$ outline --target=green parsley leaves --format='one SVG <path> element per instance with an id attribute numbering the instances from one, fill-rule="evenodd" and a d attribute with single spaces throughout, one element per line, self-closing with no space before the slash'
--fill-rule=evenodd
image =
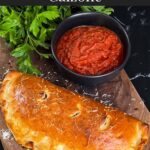
<path id="1" fill-rule="evenodd" d="M 31 55 L 32 54 L 36 53 L 42 57 L 48 59 L 51 55 L 49 50 L 50 44 L 51 43 L 46 41 L 50 41 L 52 34 L 56 29 L 59 23 L 65 18 L 69 16 L 74 12 L 80 11 L 89 11 L 100 12 L 108 14 L 112 14 L 113 10 L 112 8 L 108 8 L 104 6 L 81 6 L 74 8 L 76 7 L 68 6 L 13 6 L 15 7 L 7 6 L 0 6 L 0 37 L 3 37 L 10 45 L 12 49 L 11 54 L 13 57 L 17 58 L 17 61 L 18 69 L 23 72 L 37 75 L 41 74 L 41 71 L 40 71 L 34 66 L 32 62 Z M 41 53 L 38 49 L 39 47 L 44 48 L 46 52 L 42 53 Z M 73 10 L 77 10 L 78 11 L 73 11 Z"/>

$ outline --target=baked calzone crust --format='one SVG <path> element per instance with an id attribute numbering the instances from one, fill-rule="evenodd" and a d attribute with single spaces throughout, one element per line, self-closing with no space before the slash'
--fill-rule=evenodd
<path id="1" fill-rule="evenodd" d="M 4 79 L 0 93 L 0 105 L 7 125 L 13 134 L 17 142 L 23 146 L 23 147 L 30 148 L 33 150 L 142 150 L 147 142 L 148 138 L 148 126 L 140 121 L 133 118 L 115 108 L 105 106 L 102 104 L 93 100 L 79 95 L 65 89 L 57 86 L 41 78 L 34 76 L 25 74 L 18 72 L 11 72 Z"/>

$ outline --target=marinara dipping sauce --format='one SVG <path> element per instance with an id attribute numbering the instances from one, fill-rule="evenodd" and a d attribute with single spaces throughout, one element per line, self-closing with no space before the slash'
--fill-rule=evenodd
<path id="1" fill-rule="evenodd" d="M 77 73 L 85 75 L 98 75 L 106 73 L 113 70 L 121 64 L 123 60 L 123 46 L 120 39 L 119 38 L 116 33 L 105 27 L 97 26 L 79 26 L 68 31 L 59 39 L 56 48 L 56 54 L 61 63 L 68 68 Z"/>

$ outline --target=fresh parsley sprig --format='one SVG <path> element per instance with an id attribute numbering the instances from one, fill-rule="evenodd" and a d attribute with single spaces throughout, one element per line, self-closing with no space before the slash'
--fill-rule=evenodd
<path id="1" fill-rule="evenodd" d="M 32 61 L 31 54 L 37 53 L 39 55 L 44 58 L 48 59 L 51 55 L 48 49 L 49 49 L 50 45 L 48 41 L 51 39 L 52 34 L 56 29 L 59 23 L 65 18 L 71 15 L 73 10 L 71 6 L 16 6 L 12 7 L 8 6 L 0 6 L 0 36 L 5 39 L 10 45 L 10 46 L 13 50 L 11 51 L 11 55 L 18 59 L 17 60 L 18 69 L 23 72 L 39 75 L 42 72 L 34 66 Z M 76 10 L 80 11 L 91 11 L 100 12 L 108 14 L 110 14 L 113 12 L 113 8 L 108 8 L 104 6 L 79 6 L 81 7 L 76 7 Z M 45 49 L 44 53 L 39 51 L 37 47 L 41 47 Z"/>

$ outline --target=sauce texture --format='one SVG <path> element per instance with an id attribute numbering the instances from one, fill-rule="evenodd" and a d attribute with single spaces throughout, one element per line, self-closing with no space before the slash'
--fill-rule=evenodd
<path id="1" fill-rule="evenodd" d="M 119 38 L 116 33 L 105 27 L 97 26 L 81 26 L 74 28 L 66 32 L 58 41 L 56 49 L 56 54 L 61 63 L 68 68 L 73 71 L 80 74 L 87 75 L 97 75 L 106 73 L 113 70 L 121 64 L 123 59 L 123 46 L 120 39 Z"/>

